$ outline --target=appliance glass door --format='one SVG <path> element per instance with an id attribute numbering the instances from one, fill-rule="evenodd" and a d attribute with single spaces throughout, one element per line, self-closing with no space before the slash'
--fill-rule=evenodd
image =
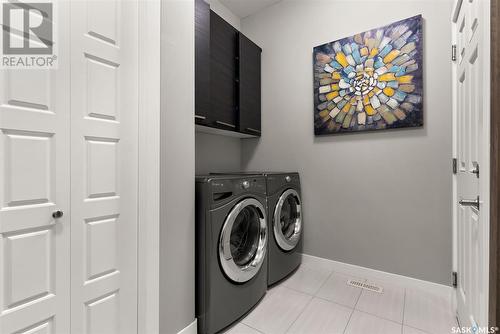
<path id="1" fill-rule="evenodd" d="M 302 229 L 301 199 L 298 193 L 293 189 L 287 189 L 280 197 L 275 207 L 273 229 L 275 238 L 278 245 L 283 251 L 289 251 L 295 248 L 299 241 Z"/>
<path id="2" fill-rule="evenodd" d="M 264 207 L 260 202 L 253 198 L 246 198 L 238 203 L 231 211 L 227 217 L 221 232 L 219 244 L 219 257 L 223 271 L 229 279 L 237 283 L 242 283 L 246 282 L 255 276 L 258 272 L 264 260 L 267 249 L 267 226 Z"/>

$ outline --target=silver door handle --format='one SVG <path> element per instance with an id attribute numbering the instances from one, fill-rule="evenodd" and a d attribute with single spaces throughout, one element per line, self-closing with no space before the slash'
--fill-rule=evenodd
<path id="1" fill-rule="evenodd" d="M 465 199 L 459 200 L 459 204 L 463 206 L 469 206 L 473 207 L 478 210 L 480 210 L 480 199 L 478 195 L 477 199 L 473 200 L 467 200 Z"/>
<path id="2" fill-rule="evenodd" d="M 195 115 L 195 119 L 205 120 L 207 118 L 205 116 L 197 115 Z"/>

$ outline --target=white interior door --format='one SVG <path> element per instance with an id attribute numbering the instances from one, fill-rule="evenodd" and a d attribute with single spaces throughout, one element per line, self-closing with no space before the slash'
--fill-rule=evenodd
<path id="1" fill-rule="evenodd" d="M 60 32 L 58 36 L 59 48 L 59 69 L 45 70 L 21 69 L 0 71 L 0 333 L 68 333 L 70 326 L 69 316 L 70 290 L 69 286 L 70 276 L 70 209 L 69 196 L 70 192 L 69 175 L 70 171 L 69 120 L 69 65 L 68 6 L 64 1 L 58 4 Z M 56 220 L 51 216 L 55 210 L 62 210 L 65 214 Z"/>
<path id="2" fill-rule="evenodd" d="M 91 333 L 95 334 L 132 333 L 137 331 L 137 162 L 137 127 L 138 121 L 137 74 L 137 2 L 113 0 L 71 1 L 72 70 L 71 75 L 71 191 L 72 223 L 71 244 L 71 323 L 72 333 Z"/>
<path id="3" fill-rule="evenodd" d="M 489 190 L 488 186 L 489 146 L 488 118 L 489 110 L 489 77 L 487 73 L 489 64 L 489 52 L 486 35 L 489 29 L 488 20 L 489 0 L 465 0 L 457 2 L 453 26 L 457 48 L 454 72 L 455 87 L 454 92 L 454 114 L 456 127 L 455 140 L 457 163 L 456 188 L 456 216 L 457 288 L 456 293 L 459 320 L 462 326 L 487 326 L 488 282 L 488 254 L 489 228 L 488 211 Z"/>

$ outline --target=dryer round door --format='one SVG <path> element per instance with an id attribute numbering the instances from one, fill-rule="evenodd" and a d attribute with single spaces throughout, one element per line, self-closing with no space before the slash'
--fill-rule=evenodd
<path id="1" fill-rule="evenodd" d="M 273 228 L 275 239 L 278 245 L 282 250 L 287 251 L 294 249 L 299 242 L 302 230 L 302 224 L 301 201 L 300 197 L 297 191 L 293 189 L 288 189 L 282 193 L 276 205 L 274 213 Z"/>
<path id="2" fill-rule="evenodd" d="M 264 261 L 267 250 L 267 227 L 265 209 L 263 205 L 257 200 L 253 198 L 246 198 L 238 203 L 231 211 L 224 222 L 219 241 L 219 257 L 222 268 L 226 276 L 234 282 L 239 283 L 247 282 L 257 274 Z"/>

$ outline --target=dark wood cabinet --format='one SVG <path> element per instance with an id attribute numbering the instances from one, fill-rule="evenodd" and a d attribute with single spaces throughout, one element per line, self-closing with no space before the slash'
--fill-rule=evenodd
<path id="1" fill-rule="evenodd" d="M 210 87 L 210 6 L 203 0 L 195 0 L 195 122 L 198 124 L 209 124 L 210 106 L 210 90 L 206 87 Z"/>
<path id="2" fill-rule="evenodd" d="M 211 116 L 214 120 L 216 127 L 231 130 L 237 130 L 237 119 L 236 108 L 237 104 L 236 79 L 237 43 L 238 31 L 218 15 L 212 11 L 210 18 L 210 58 L 211 62 L 210 69 L 210 87 L 209 85 L 211 101 Z"/>
<path id="3" fill-rule="evenodd" d="M 261 55 L 262 49 L 257 45 L 241 33 L 239 33 L 238 40 L 238 111 L 239 118 L 238 127 L 240 132 L 252 135 L 260 136 L 261 132 Z"/>
<path id="4" fill-rule="evenodd" d="M 210 9 L 209 5 L 203 0 L 195 0 L 195 120 L 198 130 L 213 133 L 219 133 L 242 138 L 260 136 L 261 126 L 260 108 L 261 100 L 261 65 L 260 60 L 261 50 L 258 46 Z"/>

